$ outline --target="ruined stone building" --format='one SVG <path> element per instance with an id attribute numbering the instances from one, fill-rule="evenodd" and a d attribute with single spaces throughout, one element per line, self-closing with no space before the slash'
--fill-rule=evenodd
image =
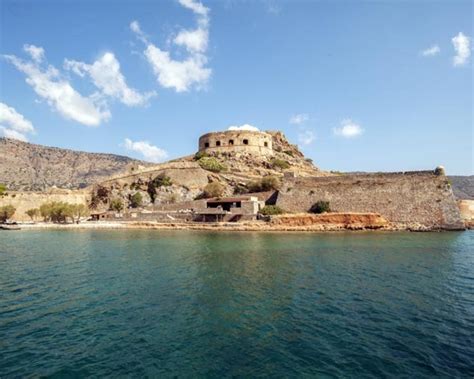
<path id="1" fill-rule="evenodd" d="M 199 139 L 199 152 L 245 152 L 267 156 L 273 156 L 272 137 L 269 133 L 257 131 L 244 131 L 226 130 L 228 131 L 217 132 L 213 132 L 202 135 Z"/>

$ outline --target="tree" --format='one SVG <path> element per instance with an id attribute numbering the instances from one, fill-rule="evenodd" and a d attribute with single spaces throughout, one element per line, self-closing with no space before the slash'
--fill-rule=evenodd
<path id="1" fill-rule="evenodd" d="M 114 198 L 116 199 L 112 199 L 110 205 L 110 209 L 119 213 L 123 210 L 124 207 L 123 204 L 122 200 L 118 198 Z"/>
<path id="2" fill-rule="evenodd" d="M 73 222 L 79 223 L 81 217 L 88 216 L 89 212 L 88 208 L 83 204 L 71 204 L 73 205 L 69 205 L 69 211 L 67 212 L 69 217 L 70 216 L 73 220 Z"/>
<path id="3" fill-rule="evenodd" d="M 142 196 L 140 192 L 136 192 L 135 194 L 131 196 L 130 200 L 130 204 L 132 208 L 137 208 L 141 206 L 143 201 Z"/>
<path id="4" fill-rule="evenodd" d="M 67 221 L 67 218 L 74 218 L 74 205 L 68 203 L 62 202 L 51 202 L 45 203 L 40 206 L 40 213 L 44 220 L 45 221 L 51 221 L 57 223 L 63 223 Z"/>
<path id="5" fill-rule="evenodd" d="M 40 215 L 40 210 L 37 208 L 32 208 L 34 209 L 30 209 L 25 212 L 31 219 L 32 221 L 36 220 L 34 219 Z"/>
<path id="6" fill-rule="evenodd" d="M 7 205 L 0 207 L 0 222 L 4 223 L 5 222 L 13 216 L 16 210 L 16 209 L 14 206 L 10 205 Z"/>

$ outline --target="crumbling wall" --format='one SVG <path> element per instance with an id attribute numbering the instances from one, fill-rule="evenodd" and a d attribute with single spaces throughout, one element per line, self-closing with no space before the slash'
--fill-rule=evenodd
<path id="1" fill-rule="evenodd" d="M 329 201 L 331 210 L 337 212 L 370 212 L 379 213 L 388 220 L 392 222 L 407 224 L 419 224 L 430 228 L 451 229 L 463 228 L 462 220 L 447 177 L 430 171 L 419 172 L 385 173 L 352 175 L 342 175 L 327 177 L 297 178 L 286 180 L 277 197 L 276 204 L 287 211 L 294 212 L 307 212 L 313 204 L 319 200 Z"/>

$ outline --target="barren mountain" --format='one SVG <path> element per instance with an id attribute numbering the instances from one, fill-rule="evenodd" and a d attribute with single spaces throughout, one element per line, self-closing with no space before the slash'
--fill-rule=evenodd
<path id="1" fill-rule="evenodd" d="M 146 166 L 152 164 L 123 156 L 108 154 L 82 152 L 33 144 L 6 138 L 0 138 L 0 183 L 4 184 L 11 190 L 44 190 L 53 186 L 71 189 L 82 188 L 116 174 L 123 172 L 132 167 L 140 165 Z"/>
<path id="2" fill-rule="evenodd" d="M 465 199 L 474 200 L 474 175 L 469 176 L 449 176 L 449 180 L 451 181 L 454 195 L 458 199 Z"/>

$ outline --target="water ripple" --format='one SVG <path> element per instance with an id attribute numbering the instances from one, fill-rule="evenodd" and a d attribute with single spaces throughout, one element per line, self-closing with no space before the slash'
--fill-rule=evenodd
<path id="1" fill-rule="evenodd" d="M 57 377 L 103 377 L 107 376 L 162 377 L 346 377 L 350 378 L 409 377 L 425 378 L 444 377 L 473 378 L 474 371 L 474 233 L 426 233 L 271 234 L 132 231 L 24 232 L 0 233 L 0 378 L 52 376 Z"/>

